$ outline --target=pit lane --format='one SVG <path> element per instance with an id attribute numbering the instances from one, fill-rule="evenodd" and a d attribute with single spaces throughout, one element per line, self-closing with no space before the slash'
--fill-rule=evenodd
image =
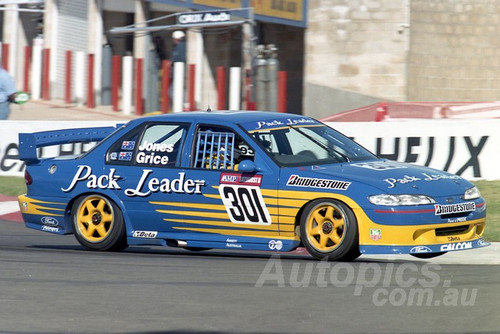
<path id="1" fill-rule="evenodd" d="M 198 252 L 162 247 L 131 247 L 120 253 L 106 253 L 85 251 L 72 236 L 59 236 L 26 229 L 22 223 L 0 220 L 0 333 L 102 333 L 106 332 L 135 333 L 234 333 L 239 332 L 286 333 L 497 333 L 500 326 L 498 311 L 500 304 L 500 265 L 447 263 L 446 256 L 425 261 L 398 257 L 387 258 L 363 257 L 352 263 L 330 263 L 315 261 L 305 253 L 277 254 L 258 252 L 247 253 L 217 250 Z"/>

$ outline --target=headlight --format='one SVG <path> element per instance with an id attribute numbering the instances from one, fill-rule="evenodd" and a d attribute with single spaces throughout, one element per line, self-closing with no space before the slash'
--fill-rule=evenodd
<path id="1" fill-rule="evenodd" d="M 475 186 L 471 188 L 466 190 L 464 194 L 464 200 L 471 200 L 479 198 L 481 195 L 480 191 Z"/>
<path id="2" fill-rule="evenodd" d="M 391 206 L 403 206 L 420 205 L 436 203 L 434 199 L 428 196 L 422 195 L 411 195 L 407 194 L 397 195 L 382 194 L 378 195 L 373 195 L 368 198 L 371 203 L 376 205 Z"/>

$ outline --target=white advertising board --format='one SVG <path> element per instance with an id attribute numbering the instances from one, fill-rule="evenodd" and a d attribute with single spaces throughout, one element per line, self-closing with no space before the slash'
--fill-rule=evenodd
<path id="1" fill-rule="evenodd" d="M 375 122 L 340 122 L 327 124 L 353 139 L 378 156 L 393 160 L 418 164 L 450 172 L 471 180 L 477 179 L 496 180 L 500 179 L 500 158 L 499 154 L 500 142 L 500 119 L 492 119 L 472 120 L 418 120 Z"/>
<path id="2" fill-rule="evenodd" d="M 355 140 L 369 150 L 378 155 L 389 159 L 423 165 L 457 174 L 469 180 L 479 179 L 496 180 L 500 179 L 500 119 L 488 120 L 420 120 L 376 122 L 348 122 L 326 123 L 334 128 Z M 23 176 L 24 164 L 18 160 L 18 133 L 43 131 L 67 128 L 77 128 L 107 126 L 114 126 L 117 122 L 109 121 L 1 121 L 0 126 L 0 175 Z M 43 149 L 42 157 L 61 155 L 77 154 L 89 149 L 92 144 L 68 144 L 49 149 Z"/>
<path id="3" fill-rule="evenodd" d="M 80 128 L 107 126 L 113 126 L 121 122 L 107 121 L 0 121 L 0 176 L 24 176 L 24 163 L 18 159 L 18 134 L 61 129 Z M 40 157 L 50 157 L 64 155 L 70 155 L 79 154 L 86 151 L 92 147 L 95 143 L 84 144 L 80 143 L 75 143 L 43 148 Z"/>

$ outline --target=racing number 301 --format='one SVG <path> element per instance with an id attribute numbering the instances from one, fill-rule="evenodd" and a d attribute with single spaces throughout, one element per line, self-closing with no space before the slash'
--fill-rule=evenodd
<path id="1" fill-rule="evenodd" d="M 271 224 L 271 219 L 268 211 L 266 207 L 259 187 L 254 186 L 220 185 L 219 191 L 228 214 L 232 222 L 235 223 L 267 225 Z"/>

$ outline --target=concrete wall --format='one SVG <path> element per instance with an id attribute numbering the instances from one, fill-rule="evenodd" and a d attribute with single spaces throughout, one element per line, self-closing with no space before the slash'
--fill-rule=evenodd
<path id="1" fill-rule="evenodd" d="M 408 95 L 408 100 L 431 101 L 496 101 L 500 99 L 500 41 L 499 37 L 500 23 L 500 2 L 496 0 L 483 0 L 479 1 L 465 0 L 443 0 L 439 1 L 417 0 L 411 0 L 411 44 L 409 60 Z"/>
<path id="2" fill-rule="evenodd" d="M 305 52 L 304 47 L 304 29 L 288 26 L 273 24 L 261 24 L 259 28 L 258 39 L 257 44 L 261 44 L 265 45 L 272 44 L 276 45 L 278 51 L 277 58 L 279 62 L 279 71 L 287 71 L 287 104 L 286 109 L 288 113 L 302 114 L 303 97 L 304 59 Z"/>
<path id="3" fill-rule="evenodd" d="M 391 0 L 352 1 L 344 0 L 310 0 L 309 5 L 309 26 L 306 32 L 305 43 L 305 97 L 303 114 L 319 117 L 372 103 L 374 99 L 384 99 L 402 101 L 406 99 L 406 57 L 408 45 L 408 34 L 405 29 L 401 30 L 401 26 L 407 23 L 407 2 Z"/>

